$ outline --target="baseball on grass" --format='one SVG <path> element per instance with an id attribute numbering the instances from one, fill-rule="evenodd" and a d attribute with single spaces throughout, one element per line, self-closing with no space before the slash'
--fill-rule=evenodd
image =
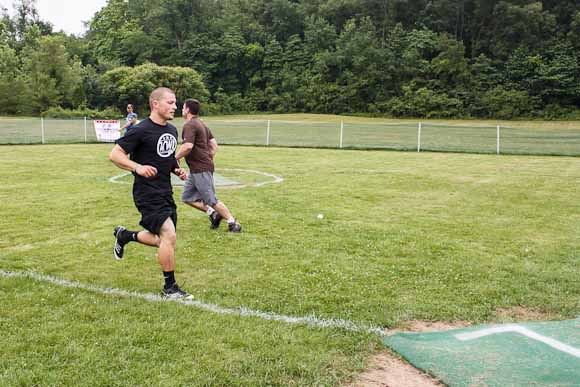
<path id="1" fill-rule="evenodd" d="M 319 219 L 323 219 L 324 217 L 324 215 L 320 213 L 320 214 L 317 215 L 318 220 Z"/>

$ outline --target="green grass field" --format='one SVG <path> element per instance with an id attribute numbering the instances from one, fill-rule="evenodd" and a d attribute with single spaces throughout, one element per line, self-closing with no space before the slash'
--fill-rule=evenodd
<path id="1" fill-rule="evenodd" d="M 580 313 L 580 190 L 580 158 L 569 157 L 514 156 L 221 146 L 217 161 L 218 171 L 228 177 L 226 168 L 262 171 L 284 177 L 282 184 L 218 190 L 219 197 L 233 210 L 245 229 L 239 236 L 209 229 L 206 216 L 178 204 L 177 279 L 200 302 L 234 310 L 240 307 L 287 316 L 351 321 L 358 326 L 404 328 L 411 320 L 493 322 L 510 309 L 526 309 L 545 319 L 575 318 Z M 163 283 L 153 248 L 129 244 L 124 261 L 114 261 L 112 230 L 118 223 L 136 229 L 139 218 L 131 198 L 131 185 L 109 183 L 110 177 L 123 173 L 107 160 L 111 145 L 0 146 L 0 282 L 2 345 L 0 349 L 0 386 L 58 385 L 62 386 L 229 385 L 249 386 L 268 385 L 336 385 L 350 381 L 381 346 L 379 335 L 337 327 L 325 328 L 215 312 L 191 306 L 104 293 L 108 287 L 143 294 L 158 294 Z M 91 286 L 96 290 L 63 286 L 39 277 L 22 276 L 25 271 Z"/>

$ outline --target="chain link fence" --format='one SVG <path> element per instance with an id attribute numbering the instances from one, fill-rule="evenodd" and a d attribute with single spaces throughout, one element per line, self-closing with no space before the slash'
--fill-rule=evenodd
<path id="1" fill-rule="evenodd" d="M 476 125 L 439 124 L 403 121 L 399 123 L 361 122 L 323 122 L 268 120 L 221 120 L 206 118 L 206 122 L 221 144 L 294 147 L 308 147 L 358 149 L 384 149 L 418 151 L 442 151 L 476 153 L 525 154 L 580 156 L 580 122 L 577 128 L 546 128 L 541 125 L 534 127 L 486 126 Z M 93 122 L 86 119 L 64 119 L 0 118 L 0 144 L 45 144 L 68 143 L 97 143 Z M 182 119 L 177 119 L 172 123 L 180 129 L 183 123 Z"/>

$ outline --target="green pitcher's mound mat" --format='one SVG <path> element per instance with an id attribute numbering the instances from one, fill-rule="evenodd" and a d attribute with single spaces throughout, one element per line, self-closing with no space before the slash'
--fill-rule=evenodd
<path id="1" fill-rule="evenodd" d="M 568 321 L 479 326 L 442 332 L 418 333 L 400 333 L 383 338 L 383 343 L 401 355 L 416 367 L 438 378 L 450 387 L 462 386 L 469 387 L 546 386 L 571 387 L 580 387 L 580 319 Z"/>

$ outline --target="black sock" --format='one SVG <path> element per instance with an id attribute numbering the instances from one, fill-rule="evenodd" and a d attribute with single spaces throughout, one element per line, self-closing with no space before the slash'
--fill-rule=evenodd
<path id="1" fill-rule="evenodd" d="M 165 287 L 163 288 L 167 289 L 170 288 L 175 284 L 174 271 L 171 271 L 167 272 L 163 271 L 163 274 L 165 282 Z"/>
<path id="2" fill-rule="evenodd" d="M 134 231 L 124 230 L 120 236 L 121 241 L 124 243 L 126 243 L 134 241 L 138 242 L 137 237 L 138 231 Z"/>

